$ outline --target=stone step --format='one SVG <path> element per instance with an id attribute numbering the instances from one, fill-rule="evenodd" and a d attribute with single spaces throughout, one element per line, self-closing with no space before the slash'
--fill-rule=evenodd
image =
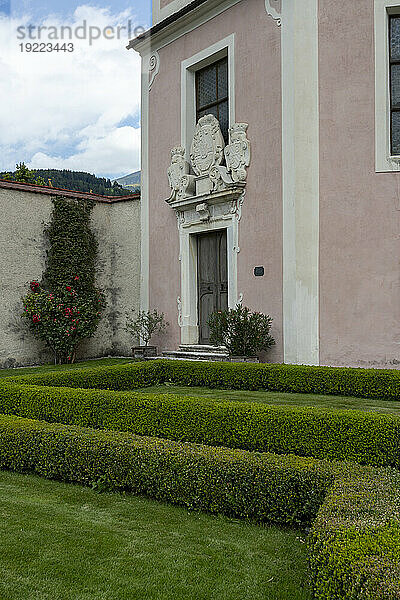
<path id="1" fill-rule="evenodd" d="M 214 361 L 226 361 L 230 359 L 227 353 L 208 352 L 198 351 L 183 351 L 179 350 L 177 351 L 165 351 L 161 354 L 163 358 L 179 360 L 191 360 Z"/>
<path id="2" fill-rule="evenodd" d="M 186 352 L 204 352 L 209 354 L 212 353 L 223 354 L 227 354 L 227 350 L 225 346 L 203 345 L 191 345 L 181 344 L 179 347 L 179 351 Z"/>

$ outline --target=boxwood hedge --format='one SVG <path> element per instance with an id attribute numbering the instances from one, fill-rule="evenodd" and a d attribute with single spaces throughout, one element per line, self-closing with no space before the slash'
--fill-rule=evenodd
<path id="1" fill-rule="evenodd" d="M 255 364 L 160 360 L 154 361 L 63 372 L 52 372 L 35 375 L 27 375 L 16 378 L 21 382 L 37 385 L 128 390 L 168 382 L 191 386 L 202 386 L 210 388 L 253 390 L 266 390 L 282 392 L 325 394 L 385 399 L 400 399 L 400 370 L 389 370 L 269 364 Z"/>
<path id="2" fill-rule="evenodd" d="M 98 483 L 111 489 L 124 490 L 192 508 L 244 518 L 287 524 L 308 524 L 316 514 L 333 478 L 330 474 L 320 470 L 312 459 L 293 457 L 283 457 L 223 448 L 214 448 L 192 444 L 184 444 L 162 439 L 135 436 L 120 432 L 108 432 L 23 419 L 17 417 L 0 415 L 0 468 L 23 472 L 33 472 L 48 478 L 90 485 Z"/>
<path id="3" fill-rule="evenodd" d="M 155 438 L 139 438 L 126 433 L 108 432 L 23 419 L 12 416 L 0 416 L 0 468 L 35 473 L 50 478 L 92 485 L 97 483 L 193 508 L 240 517 L 285 524 L 307 524 L 315 517 L 308 540 L 308 549 L 314 596 L 319 600 L 384 600 L 400 598 L 400 474 L 396 470 L 357 466 L 352 463 L 333 463 L 289 456 L 280 456 L 173 442 Z"/>
<path id="4" fill-rule="evenodd" d="M 398 600 L 400 596 L 400 473 L 391 469 L 381 470 L 340 463 L 331 463 L 335 479 L 317 515 L 308 538 L 309 560 L 314 597 L 318 600 Z"/>
<path id="5" fill-rule="evenodd" d="M 102 390 L 91 390 L 20 385 L 14 383 L 0 385 L 0 412 L 29 418 L 95 428 L 125 431 L 140 435 L 163 437 L 168 439 L 265 452 L 284 454 L 290 453 L 322 459 L 349 460 L 364 464 L 379 466 L 392 466 L 400 469 L 400 417 L 395 415 L 348 410 L 329 410 L 320 408 L 267 405 L 247 402 L 216 401 L 200 398 Z"/>

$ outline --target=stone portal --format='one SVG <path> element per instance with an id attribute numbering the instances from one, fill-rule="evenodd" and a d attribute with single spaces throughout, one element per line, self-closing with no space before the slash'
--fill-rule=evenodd
<path id="1" fill-rule="evenodd" d="M 200 118 L 195 130 L 190 152 L 181 146 L 174 147 L 171 152 L 171 164 L 167 171 L 172 195 L 165 201 L 176 213 L 180 240 L 181 290 L 177 290 L 178 321 L 181 328 L 181 344 L 209 344 L 208 318 L 212 312 L 235 306 L 241 298 L 237 288 L 237 256 L 239 252 L 239 226 L 245 194 L 248 167 L 250 163 L 250 145 L 246 135 L 248 124 L 235 122 L 229 129 L 229 143 L 225 145 L 218 120 L 210 114 Z M 190 154 L 190 162 L 185 158 Z"/>

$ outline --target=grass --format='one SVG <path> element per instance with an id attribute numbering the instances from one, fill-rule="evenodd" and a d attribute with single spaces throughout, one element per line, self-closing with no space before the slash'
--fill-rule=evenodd
<path id="1" fill-rule="evenodd" d="M 306 583 L 306 553 L 301 532 L 257 525 L 226 518 L 195 513 L 142 498 L 109 493 L 99 494 L 87 488 L 44 480 L 34 476 L 0 472 L 0 600 L 216 600 L 308 600 L 310 596 Z"/>
<path id="2" fill-rule="evenodd" d="M 50 363 L 45 365 L 39 366 L 4 369 L 0 369 L 0 378 L 13 377 L 26 374 L 34 374 L 55 371 L 63 371 L 79 369 L 113 365 L 122 364 L 133 362 L 133 358 L 103 358 L 101 359 L 96 359 L 79 362 L 73 364 L 55 365 Z"/>
<path id="3" fill-rule="evenodd" d="M 176 386 L 172 385 L 160 385 L 148 387 L 136 391 L 142 391 L 147 393 L 164 394 L 173 394 L 194 397 L 201 397 L 216 401 L 221 400 L 226 400 L 246 402 L 255 402 L 260 403 L 286 406 L 290 405 L 297 406 L 312 406 L 326 408 L 360 410 L 396 414 L 400 415 L 400 401 L 388 401 L 371 399 L 324 395 L 290 393 L 259 391 L 252 391 L 217 389 L 212 389 L 200 387 Z"/>

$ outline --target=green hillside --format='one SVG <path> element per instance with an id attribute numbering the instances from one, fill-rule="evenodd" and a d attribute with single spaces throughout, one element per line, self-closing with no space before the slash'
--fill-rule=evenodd
<path id="1" fill-rule="evenodd" d="M 124 196 L 134 192 L 130 189 L 123 188 L 117 181 L 112 182 L 111 179 L 101 178 L 89 173 L 69 170 L 43 169 L 35 169 L 35 175 L 44 179 L 46 185 L 51 185 L 52 187 L 97 194 L 109 196 Z M 0 178 L 4 178 L 7 175 L 14 179 L 15 172 L 13 173 L 0 173 Z"/>
<path id="2" fill-rule="evenodd" d="M 140 191 L 141 183 L 141 170 L 136 172 L 132 173 L 122 177 L 115 180 L 114 181 L 123 187 L 130 190 L 131 192 Z"/>

